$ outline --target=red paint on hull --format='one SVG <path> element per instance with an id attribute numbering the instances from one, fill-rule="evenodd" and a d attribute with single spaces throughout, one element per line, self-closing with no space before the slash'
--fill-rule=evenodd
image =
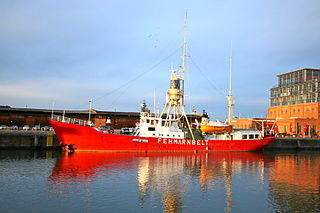
<path id="1" fill-rule="evenodd" d="M 129 152 L 190 152 L 201 151 L 205 152 L 218 151 L 256 151 L 262 149 L 274 141 L 274 137 L 264 137 L 263 139 L 249 140 L 190 140 L 166 138 L 143 137 L 124 135 L 104 133 L 98 131 L 91 127 L 72 124 L 49 120 L 59 140 L 61 145 L 74 144 L 74 148 L 77 150 L 108 151 Z"/>

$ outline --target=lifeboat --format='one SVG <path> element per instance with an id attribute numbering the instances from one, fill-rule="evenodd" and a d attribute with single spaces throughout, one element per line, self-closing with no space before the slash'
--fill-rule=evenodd
<path id="1" fill-rule="evenodd" d="M 200 128 L 203 133 L 212 133 L 216 134 L 221 133 L 228 133 L 233 132 L 233 127 L 230 125 L 229 125 L 217 120 L 218 121 L 209 121 L 209 119 L 208 115 L 204 110 L 202 115 Z"/>
<path id="2" fill-rule="evenodd" d="M 228 133 L 233 131 L 233 127 L 230 125 L 220 125 L 222 126 L 214 125 L 201 125 L 201 127 L 200 127 L 202 132 L 205 133 Z"/>

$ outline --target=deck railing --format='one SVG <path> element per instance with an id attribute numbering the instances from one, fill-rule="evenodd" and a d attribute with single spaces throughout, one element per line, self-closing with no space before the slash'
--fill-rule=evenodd
<path id="1" fill-rule="evenodd" d="M 54 115 L 49 119 L 56 121 L 58 121 L 71 124 L 75 124 L 85 126 L 90 126 L 88 121 L 83 120 L 75 118 L 71 118 L 59 115 Z"/>

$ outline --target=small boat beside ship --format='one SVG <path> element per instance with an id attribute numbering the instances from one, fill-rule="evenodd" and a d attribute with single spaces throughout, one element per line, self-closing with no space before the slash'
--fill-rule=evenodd
<path id="1" fill-rule="evenodd" d="M 273 142 L 274 137 L 264 135 L 264 131 L 252 130 L 235 130 L 230 124 L 216 123 L 210 122 L 208 116 L 203 115 L 200 128 L 193 128 L 187 117 L 184 106 L 184 83 L 186 56 L 186 20 L 185 18 L 184 29 L 184 34 L 182 46 L 182 65 L 177 69 L 171 70 L 170 83 L 170 87 L 167 91 L 166 96 L 166 103 L 161 113 L 151 113 L 145 109 L 141 111 L 139 125 L 132 134 L 115 134 L 110 132 L 104 131 L 90 125 L 90 120 L 87 122 L 81 122 L 58 116 L 54 116 L 49 120 L 59 140 L 61 146 L 68 147 L 73 150 L 82 151 L 100 151 L 123 152 L 201 152 L 224 151 L 253 151 L 260 150 Z M 232 112 L 232 98 L 229 97 L 229 117 Z"/>

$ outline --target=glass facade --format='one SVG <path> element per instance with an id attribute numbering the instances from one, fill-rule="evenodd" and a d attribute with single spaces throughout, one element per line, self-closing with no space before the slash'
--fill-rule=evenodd
<path id="1" fill-rule="evenodd" d="M 280 75 L 278 75 L 278 87 L 271 88 L 270 95 L 270 103 L 271 107 L 274 106 L 281 106 L 299 104 L 309 103 L 320 102 L 319 90 L 320 76 L 320 69 L 304 69 L 296 71 Z"/>

